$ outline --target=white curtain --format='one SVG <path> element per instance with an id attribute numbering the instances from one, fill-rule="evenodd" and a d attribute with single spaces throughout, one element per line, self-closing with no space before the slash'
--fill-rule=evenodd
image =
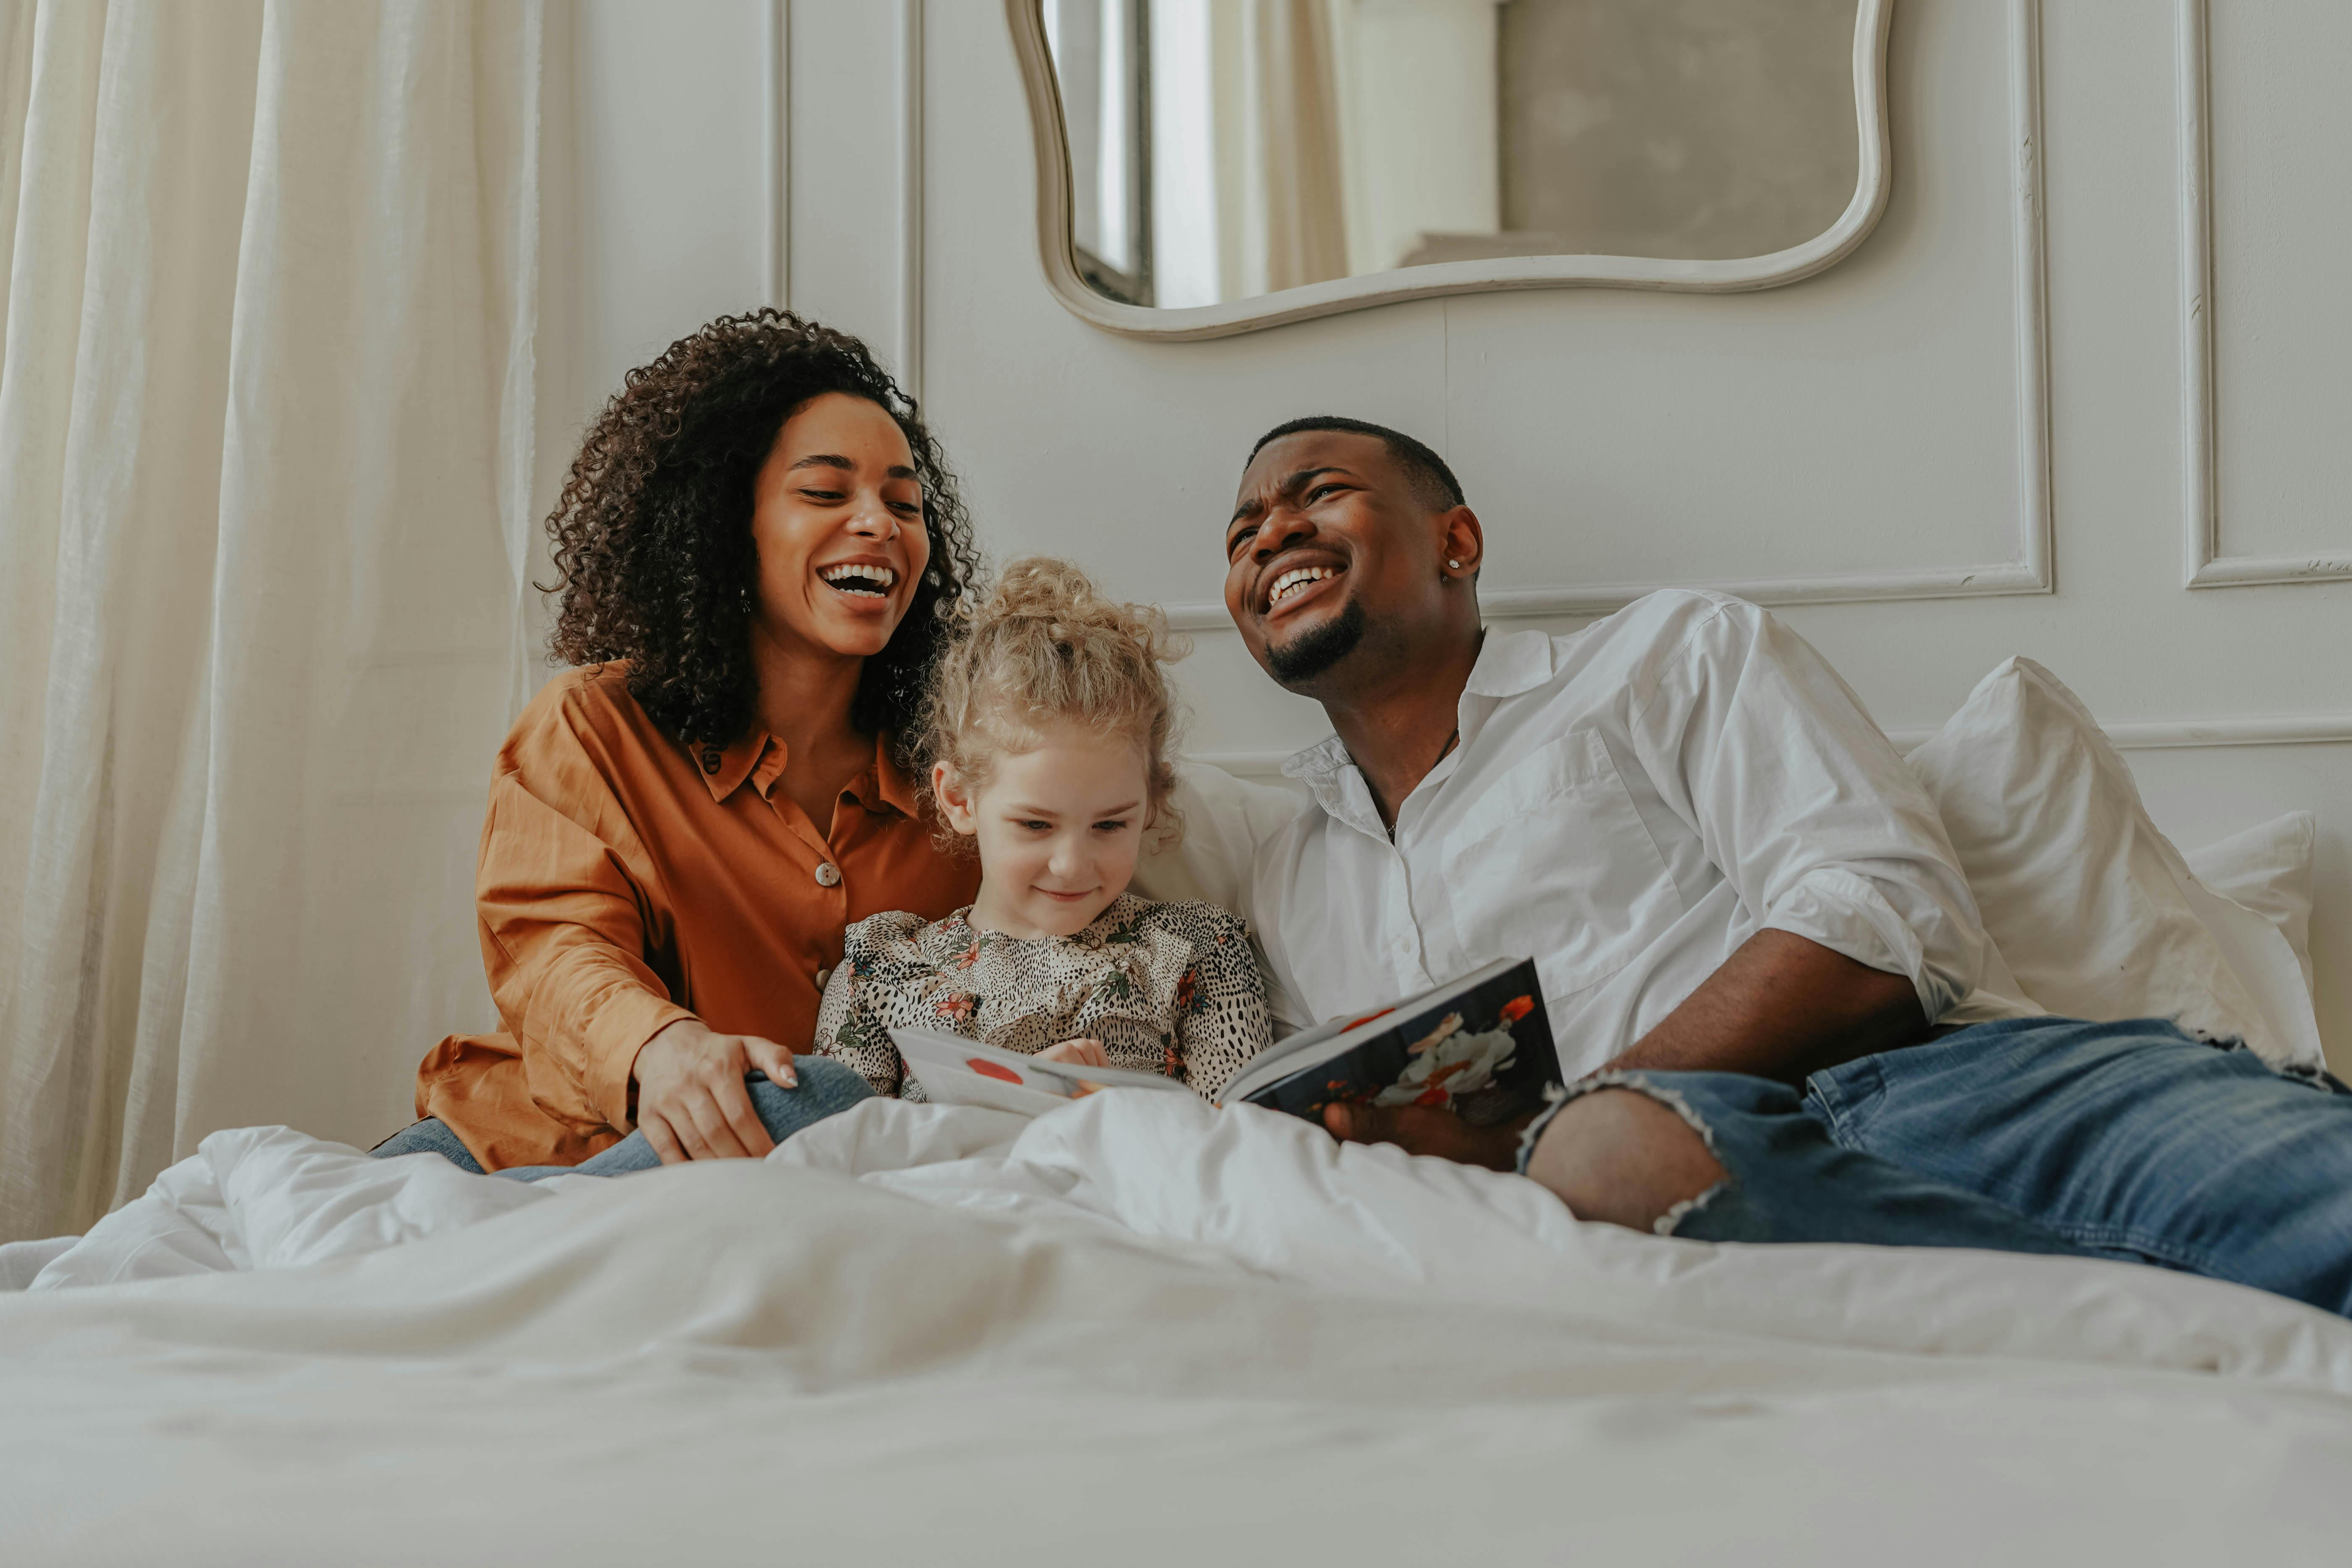
<path id="1" fill-rule="evenodd" d="M 0 1239 L 80 1229 L 218 1126 L 280 1122 L 364 1144 L 406 1121 L 414 1062 L 441 1034 L 489 1021 L 470 907 L 472 859 L 493 753 L 532 670 L 525 613 L 541 472 L 543 107 L 566 60 L 538 0 L 0 0 Z"/>
<path id="2" fill-rule="evenodd" d="M 1263 236 L 1264 291 L 1273 291 L 1349 276 L 1335 15 L 1331 0 L 1255 0 L 1252 12 L 1250 105 Z"/>

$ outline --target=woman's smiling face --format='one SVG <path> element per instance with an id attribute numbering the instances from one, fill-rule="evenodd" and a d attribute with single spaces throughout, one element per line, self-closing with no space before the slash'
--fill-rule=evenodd
<path id="1" fill-rule="evenodd" d="M 930 557 L 923 499 L 908 441 L 891 415 L 870 400 L 830 392 L 813 399 L 788 417 L 755 480 L 752 532 L 758 557 L 757 622 L 761 634 L 786 646 L 855 658 L 879 655 L 906 613 Z"/>

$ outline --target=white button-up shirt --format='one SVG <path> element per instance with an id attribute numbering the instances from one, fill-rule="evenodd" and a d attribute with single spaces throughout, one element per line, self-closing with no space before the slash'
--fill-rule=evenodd
<path id="1" fill-rule="evenodd" d="M 1276 1004 L 1300 1024 L 1403 996 L 1502 956 L 1534 956 L 1564 1069 L 1572 1079 L 1622 1052 L 1679 1005 L 1758 930 L 1782 929 L 1914 984 L 1928 1019 L 1968 1022 L 2037 1010 L 1980 989 L 1993 952 L 1934 805 L 1852 692 L 1817 652 L 1766 611 L 1718 594 L 1659 592 L 1571 636 L 1488 631 L 1459 705 L 1459 743 L 1401 804 L 1391 840 L 1362 776 L 1336 736 L 1294 757 L 1286 768 L 1315 802 L 1255 843 L 1248 901 L 1276 982 Z"/>

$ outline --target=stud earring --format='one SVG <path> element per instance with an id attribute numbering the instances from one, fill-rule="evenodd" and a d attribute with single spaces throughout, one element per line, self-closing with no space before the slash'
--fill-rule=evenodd
<path id="1" fill-rule="evenodd" d="M 1462 563 L 1459 560 L 1449 559 L 1446 563 L 1450 569 L 1457 570 L 1461 569 Z"/>

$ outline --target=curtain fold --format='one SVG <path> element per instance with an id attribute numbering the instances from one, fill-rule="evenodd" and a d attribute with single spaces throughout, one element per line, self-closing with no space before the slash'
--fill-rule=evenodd
<path id="1" fill-rule="evenodd" d="M 1265 292 L 1349 276 L 1335 20 L 1331 0 L 1254 0 L 1252 110 L 1264 237 Z"/>
<path id="2" fill-rule="evenodd" d="M 544 468 L 538 449 L 545 78 L 569 57 L 548 47 L 541 0 L 0 0 L 0 222 L 7 298 L 0 375 L 0 1239 L 80 1229 L 217 1126 L 279 1122 L 365 1144 L 406 1121 L 412 1065 L 433 1039 L 488 1019 L 470 909 L 472 852 L 492 756 L 532 669 L 525 598 Z"/>

